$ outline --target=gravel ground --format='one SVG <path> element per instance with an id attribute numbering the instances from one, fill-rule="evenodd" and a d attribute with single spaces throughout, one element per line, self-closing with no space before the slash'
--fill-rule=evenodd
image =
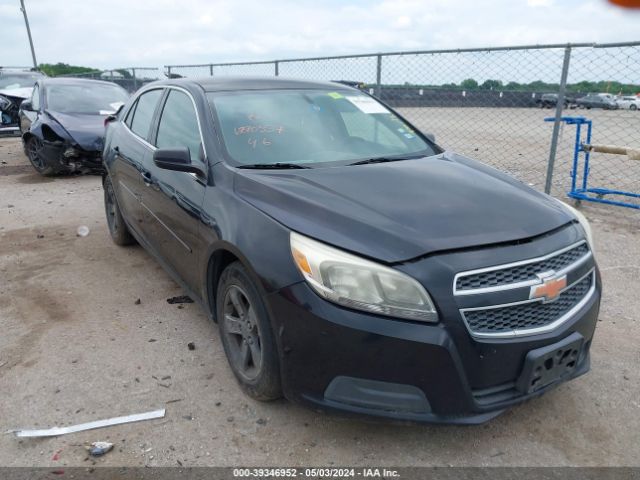
<path id="1" fill-rule="evenodd" d="M 535 400 L 513 409 L 485 425 L 473 427 L 403 426 L 326 416 L 284 401 L 265 404 L 253 401 L 240 392 L 227 365 L 216 328 L 196 304 L 168 305 L 166 299 L 183 292 L 141 247 L 121 248 L 111 243 L 105 223 L 100 179 L 94 176 L 46 179 L 32 171 L 16 139 L 0 139 L 0 427 L 0 431 L 16 428 L 67 425 L 166 407 L 167 415 L 162 419 L 45 439 L 19 439 L 10 434 L 0 434 L 0 466 L 112 466 L 355 465 L 396 466 L 449 465 L 463 466 L 614 465 L 639 465 L 640 453 L 639 285 L 640 264 L 639 217 L 635 212 L 591 205 L 582 208 L 592 222 L 605 291 L 599 325 L 592 348 L 592 372 Z M 115 442 L 114 451 L 98 459 L 89 459 L 82 445 L 96 441 Z M 76 230 L 83 224 L 91 229 L 87 237 L 77 237 Z"/>

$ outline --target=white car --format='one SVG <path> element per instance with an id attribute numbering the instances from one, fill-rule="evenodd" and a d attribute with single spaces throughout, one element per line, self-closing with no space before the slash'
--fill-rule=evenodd
<path id="1" fill-rule="evenodd" d="M 0 68 L 0 136 L 8 134 L 11 135 L 19 133 L 19 118 L 18 113 L 19 107 L 22 101 L 31 96 L 34 85 L 38 79 L 45 76 L 39 72 L 11 71 Z"/>
<path id="2" fill-rule="evenodd" d="M 640 97 L 636 96 L 623 96 L 617 98 L 616 101 L 620 109 L 636 110 L 640 109 Z"/>

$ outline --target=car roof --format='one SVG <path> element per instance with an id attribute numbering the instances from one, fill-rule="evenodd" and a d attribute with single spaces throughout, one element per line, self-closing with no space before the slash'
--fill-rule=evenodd
<path id="1" fill-rule="evenodd" d="M 57 85 L 94 85 L 98 84 L 107 85 L 113 85 L 120 86 L 116 84 L 117 83 L 105 81 L 93 79 L 83 79 L 71 77 L 57 77 L 53 78 L 49 77 L 45 77 L 39 81 L 42 86 Z"/>
<path id="2" fill-rule="evenodd" d="M 230 77 L 218 77 L 188 78 L 164 80 L 152 83 L 155 85 L 198 86 L 207 92 L 225 91 L 248 90 L 287 89 L 316 89 L 349 90 L 358 90 L 344 84 L 331 82 L 313 81 L 279 77 Z"/>

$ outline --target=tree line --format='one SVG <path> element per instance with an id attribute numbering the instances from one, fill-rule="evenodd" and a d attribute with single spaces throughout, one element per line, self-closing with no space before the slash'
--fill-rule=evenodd
<path id="1" fill-rule="evenodd" d="M 454 83 L 448 83 L 440 85 L 422 85 L 405 82 L 404 86 L 408 86 L 429 89 L 456 89 L 469 91 L 478 90 L 515 91 L 552 92 L 557 92 L 559 89 L 559 83 L 549 83 L 539 80 L 534 81 L 527 83 L 521 83 L 513 81 L 503 83 L 501 80 L 489 79 L 481 83 L 472 78 L 468 78 L 458 84 Z M 574 83 L 568 83 L 565 90 L 570 93 L 606 93 L 628 95 L 640 94 L 640 84 L 636 84 L 624 83 L 612 80 L 592 81 L 586 80 Z"/>
<path id="2" fill-rule="evenodd" d="M 85 75 L 89 77 L 93 74 L 99 75 L 104 71 L 89 67 L 71 65 L 59 62 L 55 64 L 43 63 L 38 65 L 38 70 L 48 76 L 73 75 Z M 118 72 L 125 78 L 132 78 L 132 75 L 130 71 L 125 69 L 114 69 L 109 71 Z"/>

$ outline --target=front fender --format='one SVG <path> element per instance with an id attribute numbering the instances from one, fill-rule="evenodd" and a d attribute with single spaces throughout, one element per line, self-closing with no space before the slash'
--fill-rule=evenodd
<path id="1" fill-rule="evenodd" d="M 232 255 L 242 263 L 263 295 L 269 294 L 303 279 L 292 259 L 289 240 L 290 230 L 267 215 L 238 197 L 221 185 L 207 189 L 202 210 L 208 216 L 201 221 L 201 233 L 207 248 L 200 263 L 204 266 L 200 285 L 207 289 L 201 292 L 201 298 L 206 299 L 212 312 L 215 284 L 211 278 L 218 273 L 212 268 L 211 260 L 222 252 Z"/>

